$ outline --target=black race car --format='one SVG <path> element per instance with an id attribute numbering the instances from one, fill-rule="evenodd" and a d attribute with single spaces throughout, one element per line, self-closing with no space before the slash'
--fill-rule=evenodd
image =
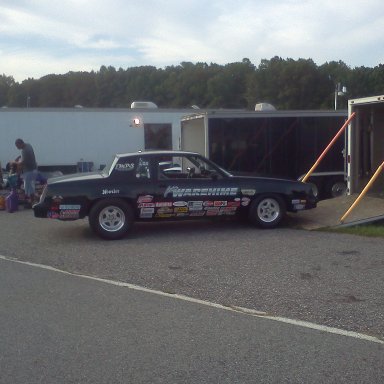
<path id="1" fill-rule="evenodd" d="M 176 220 L 190 218 L 210 218 L 222 216 L 241 216 L 247 218 L 253 224 L 263 228 L 272 228 L 277 226 L 287 211 L 292 212 L 316 207 L 316 199 L 309 184 L 291 180 L 260 177 L 238 177 L 232 175 L 209 160 L 196 153 L 179 151 L 149 151 L 115 155 L 111 165 L 100 172 L 76 174 L 49 179 L 38 204 L 33 207 L 35 217 L 65 220 L 76 220 L 88 216 L 90 226 L 95 233 L 105 239 L 118 239 L 124 237 L 135 221 Z"/>

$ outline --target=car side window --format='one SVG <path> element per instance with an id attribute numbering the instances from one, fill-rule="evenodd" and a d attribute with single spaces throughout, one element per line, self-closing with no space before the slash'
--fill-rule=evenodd
<path id="1" fill-rule="evenodd" d="M 157 160 L 158 168 L 157 175 L 159 179 L 180 179 L 201 178 L 205 179 L 207 178 L 211 178 L 213 169 L 212 171 L 210 165 L 200 158 L 192 155 L 186 156 L 182 156 L 170 156 L 166 158 L 162 158 Z"/>

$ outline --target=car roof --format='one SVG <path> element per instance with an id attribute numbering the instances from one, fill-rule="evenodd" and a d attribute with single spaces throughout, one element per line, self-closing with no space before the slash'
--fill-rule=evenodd
<path id="1" fill-rule="evenodd" d="M 184 151 L 176 150 L 144 150 L 146 151 L 141 151 L 125 153 L 116 154 L 117 157 L 141 156 L 151 156 L 155 155 L 166 156 L 175 156 L 196 155 L 200 155 L 199 153 L 195 152 Z"/>

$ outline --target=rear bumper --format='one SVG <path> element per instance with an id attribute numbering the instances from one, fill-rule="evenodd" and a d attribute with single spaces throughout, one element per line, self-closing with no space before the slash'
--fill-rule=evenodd
<path id="1" fill-rule="evenodd" d="M 38 218 L 50 218 L 49 214 L 49 208 L 47 204 L 41 203 L 37 203 L 32 207 L 34 212 L 34 216 Z"/>

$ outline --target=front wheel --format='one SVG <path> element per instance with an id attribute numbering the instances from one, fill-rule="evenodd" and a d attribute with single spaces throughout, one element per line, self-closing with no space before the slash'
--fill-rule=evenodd
<path id="1" fill-rule="evenodd" d="M 109 240 L 115 240 L 120 239 L 125 236 L 132 226 L 134 221 L 134 216 L 132 208 L 128 203 L 120 199 L 104 199 L 106 200 L 101 200 L 94 205 L 91 210 L 89 216 L 89 223 L 92 230 L 100 237 Z"/>
<path id="2" fill-rule="evenodd" d="M 249 219 L 251 223 L 258 226 L 262 228 L 273 228 L 277 226 L 281 221 L 285 214 L 286 210 L 286 206 L 284 200 L 280 196 L 276 195 L 264 195 L 257 198 L 252 202 L 249 213 Z"/>

